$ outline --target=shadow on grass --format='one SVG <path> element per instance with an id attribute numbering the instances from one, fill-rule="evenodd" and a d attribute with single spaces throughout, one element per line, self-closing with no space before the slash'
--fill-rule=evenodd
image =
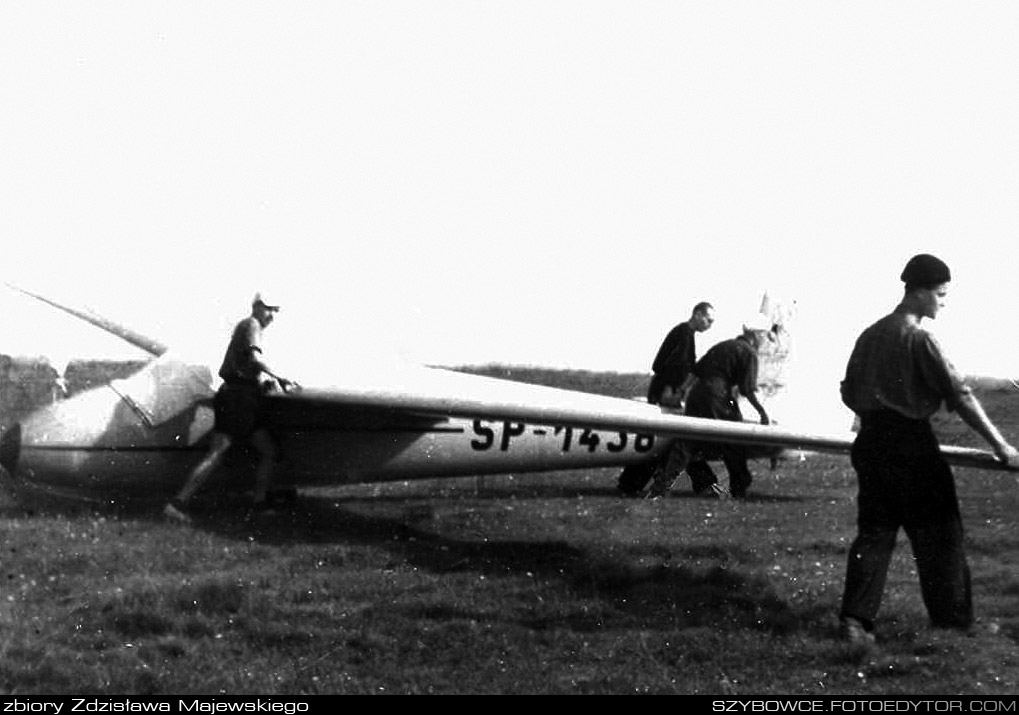
<path id="1" fill-rule="evenodd" d="M 460 607 L 440 606 L 457 612 L 424 616 L 511 620 L 536 631 L 559 628 L 582 632 L 589 629 L 674 627 L 687 628 L 706 626 L 721 630 L 756 630 L 780 635 L 801 629 L 805 614 L 797 614 L 775 593 L 767 578 L 721 565 L 741 560 L 724 548 L 692 544 L 663 550 L 660 546 L 602 545 L 587 549 L 562 541 L 488 538 L 498 524 L 456 522 L 464 538 L 436 533 L 436 509 L 424 501 L 403 495 L 374 496 L 362 493 L 352 497 L 302 495 L 297 502 L 271 514 L 250 514 L 247 494 L 225 493 L 196 501 L 192 528 L 222 537 L 271 547 L 303 544 L 377 548 L 386 551 L 393 559 L 437 575 L 468 573 L 490 577 L 527 576 L 544 582 L 561 583 L 578 601 L 600 603 L 598 608 L 546 615 L 539 609 L 516 618 L 508 614 L 472 614 Z M 95 505 L 49 500 L 31 507 L 64 515 L 104 513 L 122 518 L 162 520 L 152 502 Z M 506 498 L 505 494 L 484 492 L 464 498 L 464 515 L 471 515 L 470 503 Z M 562 495 L 559 489 L 540 488 L 514 498 L 523 499 Z M 30 515 L 25 506 L 0 508 L 0 516 Z M 606 496 L 608 489 L 572 490 L 572 496 Z M 762 496 L 755 500 L 782 502 L 786 498 Z"/>
<path id="2" fill-rule="evenodd" d="M 587 629 L 647 627 L 665 623 L 682 628 L 704 626 L 725 629 L 753 629 L 781 635 L 800 629 L 804 614 L 795 614 L 777 594 L 766 577 L 749 575 L 741 569 L 717 565 L 736 560 L 725 548 L 695 545 L 663 550 L 658 546 L 595 547 L 590 550 L 562 541 L 497 540 L 481 534 L 476 538 L 458 538 L 435 533 L 435 509 L 427 504 L 409 504 L 397 514 L 361 513 L 356 509 L 374 499 L 342 500 L 305 496 L 295 506 L 272 515 L 250 517 L 231 510 L 200 515 L 195 526 L 210 532 L 241 540 L 255 539 L 259 544 L 283 546 L 297 542 L 384 548 L 394 559 L 436 575 L 471 573 L 489 577 L 524 576 L 544 582 L 562 582 L 579 601 L 602 603 L 596 614 L 585 610 L 564 618 L 561 612 L 547 618 L 531 616 L 520 624 L 536 630 L 562 626 L 578 632 Z M 457 617 L 484 620 L 486 615 L 466 613 L 455 607 Z M 707 556 L 714 557 L 708 566 L 696 566 Z M 488 614 L 487 618 L 508 619 L 505 614 Z"/>

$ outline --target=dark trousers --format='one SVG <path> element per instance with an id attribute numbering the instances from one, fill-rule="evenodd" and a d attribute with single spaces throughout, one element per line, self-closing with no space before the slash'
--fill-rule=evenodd
<path id="1" fill-rule="evenodd" d="M 871 629 L 880 606 L 890 562 L 899 528 L 903 528 L 910 542 L 915 560 L 924 603 L 933 626 L 965 628 L 973 622 L 973 613 L 970 574 L 963 543 L 963 528 L 951 469 L 942 456 L 929 422 L 907 419 L 891 411 L 861 415 L 861 428 L 852 448 L 851 459 L 858 476 L 858 532 L 849 552 L 841 615 L 855 617 Z"/>
<path id="2" fill-rule="evenodd" d="M 624 493 L 637 493 L 653 478 L 652 491 L 663 493 L 669 491 L 679 475 L 685 471 L 690 476 L 693 492 L 701 493 L 718 483 L 718 479 L 708 460 L 721 458 L 729 475 L 730 494 L 738 498 L 745 498 L 752 481 L 752 475 L 748 463 L 748 452 L 745 446 L 733 444 L 720 444 L 677 441 L 657 462 L 626 466 L 619 478 L 618 487 Z M 690 416 L 740 422 L 742 415 L 738 404 L 731 394 L 731 386 L 722 381 L 697 382 L 690 392 L 685 414 Z"/>
<path id="3" fill-rule="evenodd" d="M 746 496 L 752 481 L 752 474 L 749 467 L 746 447 L 741 445 L 729 444 L 711 445 L 711 449 L 720 453 L 724 465 L 728 474 L 730 494 L 736 498 L 742 498 Z M 694 492 L 700 492 L 718 482 L 717 477 L 708 462 L 692 460 L 687 463 L 686 470 L 691 479 Z"/>
<path id="4" fill-rule="evenodd" d="M 685 471 L 690 478 L 693 491 L 698 494 L 718 483 L 718 478 L 707 460 L 721 457 L 728 473 L 730 493 L 737 498 L 744 498 L 752 482 L 752 475 L 749 468 L 746 448 L 740 445 L 730 444 L 703 444 L 695 442 L 677 441 L 668 452 L 659 470 L 654 474 L 655 480 L 662 480 L 657 489 L 667 490 L 681 473 Z"/>
<path id="5" fill-rule="evenodd" d="M 719 482 L 717 477 L 707 460 L 721 458 L 729 475 L 729 485 L 732 496 L 739 498 L 745 497 L 753 479 L 748 464 L 748 453 L 745 446 L 725 443 L 685 442 L 679 441 L 672 448 L 664 468 L 656 475 L 655 479 L 671 484 L 684 470 L 690 476 L 693 492 L 703 492 Z M 689 393 L 685 414 L 689 416 L 736 422 L 742 422 L 742 415 L 738 403 L 733 396 L 732 386 L 727 381 L 716 378 L 698 381 Z M 659 491 L 664 485 L 658 484 Z"/>
<path id="6" fill-rule="evenodd" d="M 257 383 L 223 383 L 216 393 L 213 400 L 214 412 L 214 430 L 238 439 L 246 439 L 262 425 L 262 393 Z"/>
<path id="7" fill-rule="evenodd" d="M 667 453 L 657 460 L 625 466 L 618 478 L 617 487 L 621 493 L 632 495 L 639 494 L 652 479 L 658 469 L 667 458 Z M 660 374 L 655 373 L 652 378 L 647 391 L 646 399 L 649 404 L 658 404 L 665 387 L 664 380 Z"/>
<path id="8" fill-rule="evenodd" d="M 636 494 L 640 493 L 652 478 L 654 474 L 658 461 L 656 461 L 633 464 L 625 466 L 618 478 L 617 488 L 624 494 Z"/>

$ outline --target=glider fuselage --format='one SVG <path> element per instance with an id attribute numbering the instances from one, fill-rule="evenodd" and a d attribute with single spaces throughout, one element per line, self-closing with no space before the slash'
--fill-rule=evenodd
<path id="1" fill-rule="evenodd" d="M 671 439 L 622 430 L 600 430 L 572 425 L 544 425 L 515 420 L 428 415 L 393 400 L 389 407 L 359 406 L 322 401 L 292 400 L 283 395 L 269 397 L 272 429 L 282 448 L 277 480 L 295 486 L 318 486 L 375 481 L 612 466 L 649 460 L 666 448 Z M 3 461 L 14 476 L 38 486 L 74 492 L 103 493 L 168 493 L 180 487 L 188 471 L 203 457 L 213 425 L 210 370 L 166 357 L 155 360 L 132 377 L 85 391 L 34 410 L 4 434 Z M 241 444 L 217 475 L 217 483 L 250 483 L 252 459 Z M 488 384 L 511 390 L 504 380 L 457 374 L 457 392 L 484 393 Z"/>

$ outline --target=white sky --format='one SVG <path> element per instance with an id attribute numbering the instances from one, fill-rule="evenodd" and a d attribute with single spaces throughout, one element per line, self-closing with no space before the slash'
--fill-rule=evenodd
<path id="1" fill-rule="evenodd" d="M 797 370 L 814 376 L 819 399 L 837 399 L 837 380 L 856 334 L 898 302 L 900 268 L 914 252 L 938 253 L 954 270 L 952 302 L 933 326 L 963 371 L 1019 375 L 1019 332 L 1013 328 L 1019 203 L 1019 3 L 685 1 L 145 2 L 7 2 L 0 5 L 0 277 L 94 308 L 174 343 L 211 335 L 218 346 L 259 285 L 275 291 L 286 307 L 272 333 L 277 342 L 322 366 L 371 351 L 442 364 L 500 362 L 597 369 L 645 370 L 663 334 L 701 298 L 715 302 L 719 319 L 700 347 L 731 336 L 765 290 L 798 303 Z M 0 352 L 118 352 L 119 348 L 52 325 L 9 296 L 0 302 Z"/>

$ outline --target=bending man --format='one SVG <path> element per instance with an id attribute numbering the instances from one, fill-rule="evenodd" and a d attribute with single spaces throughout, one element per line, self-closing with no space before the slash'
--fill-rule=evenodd
<path id="1" fill-rule="evenodd" d="M 768 425 L 771 419 L 757 397 L 757 386 L 759 363 L 758 351 L 765 341 L 772 338 L 772 326 L 766 324 L 762 315 L 744 325 L 742 335 L 716 344 L 698 361 L 680 392 L 687 395 L 685 410 L 687 416 L 741 422 L 743 418 L 738 401 L 740 394 L 758 411 L 760 424 Z M 752 480 L 746 447 L 738 444 L 711 444 L 678 440 L 670 450 L 666 462 L 656 472 L 647 496 L 653 500 L 668 493 L 679 474 L 685 470 L 690 475 L 694 493 L 721 498 L 745 498 Z M 721 487 L 706 457 L 719 452 L 729 474 L 729 492 Z"/>

